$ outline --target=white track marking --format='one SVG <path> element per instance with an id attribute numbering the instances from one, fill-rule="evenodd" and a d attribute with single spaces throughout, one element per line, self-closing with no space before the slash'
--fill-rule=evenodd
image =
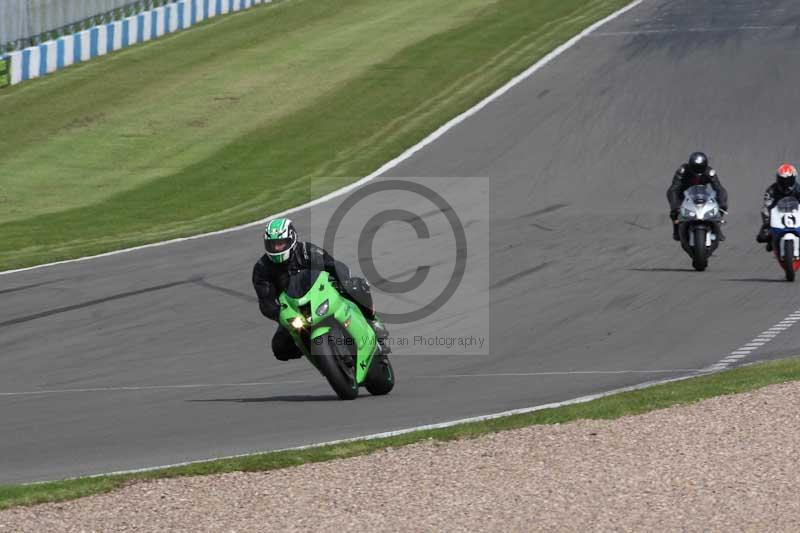
<path id="1" fill-rule="evenodd" d="M 751 355 L 755 351 L 760 349 L 775 339 L 778 335 L 794 326 L 800 319 L 800 308 L 792 313 L 775 325 L 761 333 L 749 342 L 732 351 L 729 355 L 703 370 L 705 372 L 711 372 L 723 370 Z"/>
<path id="2" fill-rule="evenodd" d="M 744 26 L 724 28 L 669 28 L 663 29 L 641 30 L 602 32 L 596 32 L 592 37 L 613 37 L 624 36 L 647 35 L 676 34 L 677 33 L 728 33 L 746 31 L 767 31 L 790 30 L 796 30 L 796 26 L 779 25 L 773 26 L 760 26 L 752 25 L 750 26 Z"/>
<path id="3" fill-rule="evenodd" d="M 233 232 L 263 224 L 269 219 L 286 215 L 313 207 L 354 190 L 404 162 L 457 126 L 480 111 L 543 68 L 599 28 L 640 5 L 645 0 L 636 0 L 620 10 L 593 24 L 550 52 L 522 73 L 518 75 L 473 107 L 452 119 L 394 159 L 386 163 L 371 174 L 353 183 L 326 195 L 301 205 L 253 222 L 226 229 L 184 238 L 179 238 L 81 258 L 61 261 L 1 272 L 0 275 L 4 275 L 70 263 L 79 262 L 188 241 Z"/>
<path id="4" fill-rule="evenodd" d="M 701 372 L 701 369 L 673 369 L 669 370 L 630 370 L 608 371 L 565 371 L 539 372 L 499 373 L 465 374 L 431 375 L 417 376 L 414 379 L 439 379 L 462 378 L 479 378 L 502 377 L 525 377 L 548 376 L 590 375 L 609 375 L 632 374 L 653 374 L 676 373 L 696 373 Z"/>
<path id="5" fill-rule="evenodd" d="M 620 393 L 636 391 L 663 384 L 682 381 L 710 372 L 705 371 L 685 376 L 656 381 L 652 381 L 595 394 L 580 397 L 565 401 L 511 410 L 485 415 L 426 425 L 350 438 L 281 449 L 219 457 L 215 457 L 166 465 L 96 474 L 82 477 L 97 477 L 145 472 L 167 468 L 179 467 L 216 460 L 234 459 L 266 453 L 272 453 L 304 450 L 313 448 L 394 437 L 414 432 L 446 428 L 467 423 L 478 422 L 566 406 L 585 403 Z M 32 485 L 46 483 L 46 481 L 25 484 Z"/>
<path id="6" fill-rule="evenodd" d="M 85 393 L 147 391 L 216 388 L 232 388 L 300 384 L 311 383 L 306 380 L 291 380 L 289 381 L 271 381 L 261 382 L 182 384 L 176 385 L 152 385 L 63 389 L 53 389 L 11 392 L 0 392 L 0 397 L 12 397 Z M 619 374 L 654 374 L 667 373 L 700 372 L 700 369 L 674 369 L 670 370 L 636 370 L 614 371 L 563 371 L 524 373 L 465 374 L 418 376 L 414 376 L 410 379 L 439 379 L 452 378 L 538 376 L 574 375 Z"/>
<path id="7" fill-rule="evenodd" d="M 154 390 L 170 390 L 189 389 L 212 388 L 232 388 L 277 385 L 310 383 L 306 381 L 294 380 L 292 381 L 265 382 L 226 383 L 210 384 L 161 385 L 106 387 L 85 388 L 77 389 L 55 389 L 32 391 L 10 392 L 0 392 L 0 397 L 28 396 L 41 395 L 67 394 L 80 393 L 107 392 L 141 391 Z"/>

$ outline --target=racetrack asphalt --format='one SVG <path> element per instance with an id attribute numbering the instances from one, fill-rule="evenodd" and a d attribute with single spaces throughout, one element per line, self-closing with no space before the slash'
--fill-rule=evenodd
<path id="1" fill-rule="evenodd" d="M 800 159 L 800 125 L 794 115 L 800 104 L 799 4 L 790 0 L 647 0 L 642 4 L 588 36 L 549 65 L 373 183 L 397 177 L 428 185 L 450 202 L 464 227 L 469 251 L 464 279 L 456 295 L 434 315 L 413 323 L 389 325 L 394 336 L 486 337 L 487 347 L 469 355 L 458 350 L 398 345 L 392 358 L 399 384 L 389 396 L 338 402 L 326 382 L 304 361 L 276 362 L 265 346 L 275 327 L 260 316 L 250 282 L 251 267 L 262 251 L 258 227 L 138 251 L 0 276 L 0 484 L 46 480 L 280 448 L 380 432 L 557 401 L 647 381 L 682 376 L 709 366 L 799 308 L 796 287 L 783 281 L 779 266 L 754 242 L 762 193 L 780 161 Z M 454 254 L 444 217 L 427 199 L 392 189 L 369 201 L 372 210 L 404 209 L 431 223 L 430 239 L 419 239 L 408 224 L 393 222 L 376 231 L 373 252 L 378 271 L 392 280 L 407 279 L 419 265 L 430 265 L 430 284 L 409 295 L 387 295 L 376 286 L 376 301 L 385 312 L 413 308 L 451 276 Z M 670 238 L 665 192 L 676 166 L 696 148 L 708 151 L 731 196 L 727 237 L 705 273 L 692 272 L 689 259 Z M 293 216 L 301 233 L 322 244 L 321 234 L 343 197 Z M 797 354 L 799 332 L 789 329 L 742 362 Z M 340 235 L 362 235 L 367 209 L 352 211 L 341 224 Z M 356 243 L 337 239 L 335 255 L 359 271 Z"/>

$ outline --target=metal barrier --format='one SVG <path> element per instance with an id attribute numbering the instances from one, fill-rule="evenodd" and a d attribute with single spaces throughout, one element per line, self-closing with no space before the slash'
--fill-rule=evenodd
<path id="1" fill-rule="evenodd" d="M 63 35 L 73 34 L 91 27 L 110 23 L 178 0 L 0 0 L 0 54 L 36 45 Z"/>
<path id="2" fill-rule="evenodd" d="M 11 85 L 42 76 L 76 63 L 89 60 L 123 48 L 155 39 L 165 34 L 182 30 L 206 19 L 249 8 L 258 4 L 269 3 L 273 0 L 177 0 L 156 8 L 119 20 L 51 40 L 10 53 L 0 58 L 10 65 L 9 81 Z"/>

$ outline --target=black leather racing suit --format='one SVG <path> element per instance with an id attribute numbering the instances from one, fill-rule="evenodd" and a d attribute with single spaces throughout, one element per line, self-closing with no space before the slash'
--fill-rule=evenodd
<path id="1" fill-rule="evenodd" d="M 716 193 L 719 206 L 723 211 L 727 211 L 728 207 L 728 197 L 727 190 L 722 186 L 717 172 L 713 168 L 709 167 L 704 174 L 697 175 L 689 170 L 688 165 L 684 164 L 676 170 L 671 185 L 667 191 L 667 197 L 670 207 L 670 218 L 674 223 L 677 219 L 683 200 L 683 193 L 690 187 L 697 185 L 706 185 L 710 184 Z M 673 235 L 677 240 L 677 225 L 673 224 Z M 724 240 L 720 227 L 718 228 L 718 232 Z"/>
<path id="2" fill-rule="evenodd" d="M 281 307 L 277 297 L 287 288 L 290 272 L 310 269 L 327 271 L 338 281 L 344 296 L 356 302 L 368 320 L 375 319 L 374 310 L 368 284 L 359 278 L 352 278 L 348 267 L 343 263 L 336 260 L 322 248 L 307 242 L 298 242 L 292 251 L 289 260 L 280 264 L 273 263 L 265 253 L 254 266 L 252 278 L 254 288 L 258 298 L 261 312 L 267 318 L 277 321 Z M 271 342 L 273 352 L 276 358 L 283 361 L 299 358 L 302 354 L 295 344 L 289 332 L 279 326 Z"/>
<path id="3" fill-rule="evenodd" d="M 675 173 L 672 183 L 667 192 L 667 196 L 670 206 L 671 216 L 672 220 L 676 220 L 678 212 L 684 199 L 683 194 L 689 187 L 697 185 L 705 185 L 710 184 L 717 194 L 717 200 L 721 209 L 727 212 L 728 204 L 728 195 L 726 190 L 722 185 L 715 169 L 709 167 L 705 174 L 695 175 L 688 169 L 688 165 L 682 165 Z"/>

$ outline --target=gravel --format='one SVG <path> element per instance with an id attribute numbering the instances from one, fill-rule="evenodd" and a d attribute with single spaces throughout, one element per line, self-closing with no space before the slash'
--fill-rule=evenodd
<path id="1" fill-rule="evenodd" d="M 538 426 L 495 434 L 471 440 L 442 443 L 431 441 L 354 458 L 261 473 L 239 473 L 137 483 L 112 493 L 64 503 L 0 511 L 0 532 L 13 531 L 419 531 L 586 531 L 800 531 L 800 469 L 798 437 L 800 433 L 800 384 L 792 383 L 612 421 L 580 421 L 564 425 Z"/>

